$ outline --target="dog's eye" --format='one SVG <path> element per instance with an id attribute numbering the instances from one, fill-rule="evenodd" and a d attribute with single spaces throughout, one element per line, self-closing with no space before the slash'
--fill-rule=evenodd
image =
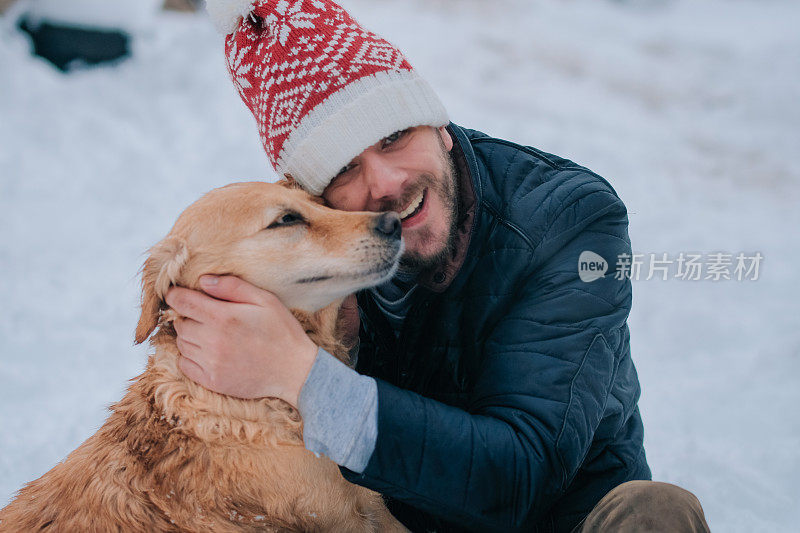
<path id="1" fill-rule="evenodd" d="M 266 228 L 269 229 L 280 227 L 289 226 L 306 222 L 298 213 L 289 212 L 284 214 Z"/>

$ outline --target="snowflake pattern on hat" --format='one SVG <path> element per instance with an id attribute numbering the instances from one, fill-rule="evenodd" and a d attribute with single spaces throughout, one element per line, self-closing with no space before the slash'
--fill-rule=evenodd
<path id="1" fill-rule="evenodd" d="M 333 178 L 334 172 L 365 148 L 398 129 L 425 124 L 437 126 L 447 124 L 446 112 L 431 89 L 415 72 L 403 54 L 390 43 L 362 27 L 342 8 L 330 0 L 262 0 L 256 2 L 226 38 L 226 61 L 231 78 L 242 99 L 255 117 L 262 143 L 273 166 L 280 173 L 290 172 L 307 189 L 317 192 Z"/>
<path id="2" fill-rule="evenodd" d="M 402 69 L 411 70 L 411 66 L 397 49 L 376 35 L 363 29 L 342 9 L 331 2 L 300 0 L 264 2 L 255 6 L 252 12 L 227 39 L 229 72 L 243 99 L 256 117 L 264 146 L 273 165 L 277 166 L 280 148 L 288 135 L 311 109 L 350 81 L 388 69 Z"/>

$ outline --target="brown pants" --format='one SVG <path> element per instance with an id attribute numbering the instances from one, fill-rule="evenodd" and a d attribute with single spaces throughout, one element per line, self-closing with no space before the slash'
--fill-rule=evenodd
<path id="1" fill-rule="evenodd" d="M 673 484 L 659 482 L 638 480 L 625 483 L 610 491 L 593 509 L 583 522 L 574 529 L 573 533 L 589 533 L 612 532 L 616 533 L 641 532 L 709 532 L 701 504 L 694 494 Z"/>

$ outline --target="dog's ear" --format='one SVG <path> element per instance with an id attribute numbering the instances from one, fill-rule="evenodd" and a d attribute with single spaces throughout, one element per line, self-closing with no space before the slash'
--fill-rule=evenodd
<path id="1" fill-rule="evenodd" d="M 291 174 L 285 172 L 284 179 L 277 181 L 276 184 L 283 186 L 287 188 L 292 189 L 304 190 Z M 325 201 L 322 197 L 309 194 L 308 197 L 313 201 L 321 205 L 325 205 Z"/>
<path id="2" fill-rule="evenodd" d="M 141 315 L 135 333 L 135 343 L 139 344 L 145 341 L 156 328 L 166 293 L 170 286 L 176 282 L 189 256 L 188 248 L 183 240 L 175 237 L 167 237 L 150 249 L 148 258 L 145 262 L 142 269 L 142 284 Z"/>
<path id="3" fill-rule="evenodd" d="M 290 189 L 303 189 L 300 185 L 294 178 L 290 173 L 285 173 L 284 178 L 276 182 L 276 184 L 283 186 Z"/>

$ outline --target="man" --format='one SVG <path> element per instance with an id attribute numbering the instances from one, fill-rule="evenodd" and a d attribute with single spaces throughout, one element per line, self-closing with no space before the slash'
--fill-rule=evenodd
<path id="1" fill-rule="evenodd" d="M 707 531 L 700 503 L 692 494 L 673 485 L 652 482 L 642 445 L 643 429 L 637 406 L 639 386 L 629 349 L 627 319 L 631 303 L 631 282 L 610 272 L 586 282 L 579 275 L 579 257 L 587 250 L 609 262 L 630 250 L 625 207 L 608 182 L 573 162 L 453 125 L 435 94 L 392 45 L 359 26 L 345 11 L 331 1 L 209 3 L 209 10 L 226 36 L 226 52 L 233 81 L 257 121 L 262 141 L 274 167 L 337 209 L 399 212 L 406 251 L 400 272 L 386 285 L 358 294 L 359 334 L 356 371 L 317 348 L 275 297 L 233 277 L 206 277 L 201 280 L 204 293 L 174 287 L 166 302 L 184 317 L 175 323 L 184 374 L 214 391 L 242 397 L 278 396 L 297 407 L 303 417 L 305 447 L 337 461 L 347 479 L 385 494 L 392 512 L 413 531 Z"/>

